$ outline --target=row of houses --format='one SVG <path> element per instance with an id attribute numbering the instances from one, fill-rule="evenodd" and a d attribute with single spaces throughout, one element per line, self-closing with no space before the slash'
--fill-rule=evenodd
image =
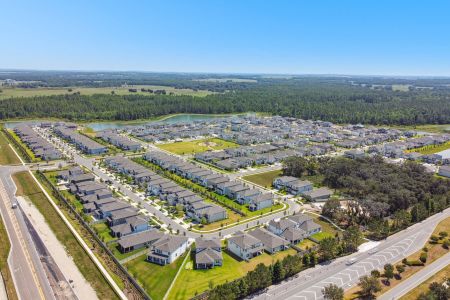
<path id="1" fill-rule="evenodd" d="M 290 245 L 294 245 L 311 236 L 321 231 L 321 226 L 317 224 L 307 215 L 300 214 L 291 216 L 284 219 L 270 221 L 267 228 L 259 228 L 246 232 L 238 232 L 227 240 L 227 249 L 235 255 L 244 260 L 248 260 L 263 253 L 265 251 L 271 254 L 287 249 Z"/>
<path id="2" fill-rule="evenodd" d="M 298 178 L 290 176 L 282 176 L 274 179 L 272 184 L 276 189 L 284 190 L 289 193 L 295 195 L 301 195 L 307 199 L 311 201 L 325 201 L 329 199 L 334 192 L 326 187 L 314 188 L 312 183 L 307 180 L 301 180 Z"/>
<path id="3" fill-rule="evenodd" d="M 121 156 L 116 156 L 104 159 L 104 162 L 108 167 L 128 176 L 131 176 L 136 183 L 146 187 L 148 194 L 153 196 L 157 196 L 162 200 L 167 201 L 168 204 L 173 206 L 181 204 L 187 216 L 198 222 L 206 221 L 208 223 L 219 221 L 227 218 L 227 213 L 226 209 L 213 203 L 205 202 L 200 196 L 189 190 L 182 187 L 170 180 L 161 176 L 137 163 L 132 161 L 125 157 Z"/>
<path id="4" fill-rule="evenodd" d="M 15 133 L 28 148 L 33 152 L 34 156 L 43 160 L 51 160 L 60 159 L 62 156 L 61 152 L 56 149 L 52 144 L 42 137 L 29 125 L 24 124 L 20 124 L 13 129 Z"/>
<path id="5" fill-rule="evenodd" d="M 254 211 L 273 206 L 274 199 L 273 194 L 269 193 L 262 193 L 261 190 L 252 188 L 238 181 L 232 180 L 229 177 L 222 174 L 216 173 L 211 170 L 200 167 L 192 163 L 186 162 L 179 158 L 159 151 L 150 151 L 145 154 L 144 158 L 149 161 L 184 178 L 188 179 L 219 194 L 234 200 L 242 205 L 248 205 L 249 209 Z"/>
<path id="6" fill-rule="evenodd" d="M 130 140 L 130 139 L 119 134 L 115 131 L 113 130 L 104 130 L 96 133 L 96 136 L 109 143 L 123 150 L 130 151 L 138 151 L 142 149 L 142 145 L 140 143 Z"/>
<path id="7" fill-rule="evenodd" d="M 95 181 L 95 177 L 90 173 L 85 172 L 81 167 L 73 167 L 67 170 L 61 171 L 57 174 L 59 179 L 65 181 L 70 191 L 83 204 L 83 211 L 87 214 L 91 215 L 98 221 L 103 221 L 109 226 L 112 236 L 120 238 L 129 235 L 135 234 L 150 229 L 148 218 L 140 215 L 138 209 L 132 206 L 128 203 L 117 198 L 113 194 L 106 184 Z"/>
<path id="8" fill-rule="evenodd" d="M 95 141 L 79 133 L 78 133 L 76 129 L 70 128 L 64 125 L 60 125 L 53 128 L 53 130 L 57 135 L 73 144 L 82 151 L 87 154 L 94 154 L 96 155 L 106 153 L 108 150 L 106 146 L 102 145 Z"/>

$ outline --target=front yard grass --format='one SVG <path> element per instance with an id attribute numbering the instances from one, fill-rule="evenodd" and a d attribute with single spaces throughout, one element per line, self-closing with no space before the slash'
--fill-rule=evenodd
<path id="1" fill-rule="evenodd" d="M 282 170 L 274 170 L 276 171 L 272 171 L 251 175 L 241 177 L 245 180 L 267 188 L 271 188 L 272 186 L 273 180 L 277 177 L 282 176 Z"/>
<path id="2" fill-rule="evenodd" d="M 238 144 L 228 141 L 223 140 L 218 138 L 209 138 L 205 139 L 189 141 L 178 142 L 163 144 L 157 144 L 156 146 L 162 149 L 179 155 L 192 154 L 203 152 L 210 150 L 220 150 L 229 148 L 233 148 L 239 146 Z"/>
<path id="3" fill-rule="evenodd" d="M 297 252 L 293 249 L 289 249 L 272 255 L 265 253 L 252 259 L 248 262 L 242 260 L 238 260 L 226 251 L 222 251 L 223 257 L 223 266 L 207 270 L 198 270 L 184 267 L 181 271 L 169 295 L 168 299 L 188 299 L 209 289 L 210 281 L 215 286 L 223 283 L 227 281 L 230 282 L 238 278 L 245 276 L 248 272 L 252 270 L 260 263 L 268 265 L 282 259 L 288 255 L 295 255 Z M 188 259 L 188 260 L 185 266 L 189 264 L 195 266 L 194 257 L 192 254 Z"/>
<path id="4" fill-rule="evenodd" d="M 85 278 L 91 285 L 96 292 L 99 299 L 119 299 L 95 264 L 86 253 L 63 221 L 32 177 L 29 172 L 23 171 L 13 175 L 13 179 L 17 187 L 16 195 L 21 196 L 25 196 L 28 200 L 32 202 L 44 217 L 57 238 L 64 246 L 69 254 L 73 259 L 78 268 Z"/>
<path id="5" fill-rule="evenodd" d="M 145 254 L 124 264 L 130 274 L 134 277 L 153 299 L 158 300 L 163 298 L 178 270 L 182 264 L 186 254 L 180 257 L 173 263 L 169 265 L 162 266 L 146 261 L 147 254 L 146 256 Z"/>

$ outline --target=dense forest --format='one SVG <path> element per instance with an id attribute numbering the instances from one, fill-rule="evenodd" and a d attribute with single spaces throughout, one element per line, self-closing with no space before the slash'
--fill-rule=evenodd
<path id="1" fill-rule="evenodd" d="M 284 174 L 304 178 L 308 176 L 319 176 L 322 180 L 322 184 L 336 190 L 344 199 L 348 200 L 347 210 L 343 210 L 336 199 L 330 200 L 324 205 L 322 214 L 342 224 L 353 225 L 357 224 L 365 226 L 370 233 L 372 238 L 381 238 L 387 236 L 390 232 L 405 228 L 413 222 L 418 222 L 433 214 L 441 211 L 450 205 L 450 180 L 440 179 L 427 172 L 422 165 L 408 161 L 400 165 L 385 162 L 382 157 L 369 157 L 361 159 L 352 159 L 341 157 L 334 158 L 308 159 L 297 157 L 292 157 L 284 161 Z"/>
<path id="2" fill-rule="evenodd" d="M 325 77 L 306 77 L 278 78 L 252 77 L 253 82 L 215 81 L 204 81 L 198 76 L 194 78 L 183 76 L 138 77 L 127 80 L 111 79 L 112 75 L 101 81 L 80 75 L 79 80 L 57 77 L 48 79 L 44 84 L 63 85 L 83 84 L 88 85 L 100 85 L 117 84 L 131 81 L 135 84 L 154 84 L 197 89 L 207 89 L 218 92 L 202 98 L 177 95 L 114 95 L 102 94 L 87 96 L 75 94 L 55 96 L 41 96 L 0 100 L 0 119 L 50 117 L 87 120 L 99 119 L 110 120 L 128 120 L 143 119 L 173 113 L 236 113 L 252 111 L 309 119 L 325 120 L 337 123 L 395 124 L 403 125 L 422 124 L 450 124 L 450 89 L 445 87 L 443 81 L 430 80 L 428 84 L 436 88 L 426 89 L 412 89 L 405 91 L 396 91 L 387 88 L 373 89 L 357 84 L 351 84 L 347 78 Z"/>

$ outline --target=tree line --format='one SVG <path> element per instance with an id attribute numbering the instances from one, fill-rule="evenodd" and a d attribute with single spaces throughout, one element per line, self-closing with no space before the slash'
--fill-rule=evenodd
<path id="1" fill-rule="evenodd" d="M 248 83 L 246 87 L 234 86 L 228 87 L 225 92 L 212 94 L 205 97 L 195 97 L 184 95 L 120 95 L 100 94 L 87 96 L 77 95 L 37 96 L 33 97 L 4 99 L 0 103 L 0 119 L 23 118 L 40 118 L 51 117 L 75 120 L 127 120 L 146 119 L 171 113 L 191 113 L 210 114 L 237 113 L 253 111 L 306 119 L 323 120 L 340 123 L 393 124 L 408 125 L 432 123 L 437 124 L 450 123 L 450 90 L 417 90 L 406 92 L 398 92 L 386 90 L 373 90 L 330 80 L 297 79 L 283 80 L 260 80 L 256 83 Z"/>

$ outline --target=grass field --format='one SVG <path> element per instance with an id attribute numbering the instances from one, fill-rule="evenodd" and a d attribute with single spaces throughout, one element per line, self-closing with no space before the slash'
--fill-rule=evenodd
<path id="1" fill-rule="evenodd" d="M 252 270 L 260 263 L 264 263 L 265 265 L 269 265 L 285 257 L 290 254 L 295 255 L 296 251 L 292 249 L 290 249 L 271 255 L 265 253 L 257 257 L 251 259 L 249 262 L 237 260 L 225 251 L 223 251 L 223 266 L 207 270 L 196 270 L 192 268 L 186 268 L 186 265 L 194 265 L 194 260 L 192 254 L 189 258 L 185 266 L 181 271 L 169 295 L 168 299 L 188 299 L 209 289 L 210 282 L 212 282 L 214 286 L 221 284 L 227 281 L 229 282 L 238 278 L 245 276 L 248 272 Z"/>
<path id="2" fill-rule="evenodd" d="M 244 176 L 243 179 L 254 183 L 264 187 L 269 188 L 271 187 L 274 179 L 282 175 L 282 170 L 274 170 L 276 171 L 271 171 L 263 173 L 256 174 L 254 175 Z"/>
<path id="3" fill-rule="evenodd" d="M 425 155 L 437 153 L 445 150 L 450 149 L 450 142 L 447 142 L 442 144 L 436 145 L 430 145 L 418 148 L 408 150 L 407 152 L 417 152 Z"/>
<path id="4" fill-rule="evenodd" d="M 128 262 L 124 265 L 128 270 L 153 299 L 157 300 L 163 298 L 177 272 L 182 264 L 186 254 L 184 256 L 180 257 L 173 263 L 169 265 L 162 266 L 146 261 L 146 255 L 142 255 L 135 259 Z"/>
<path id="5" fill-rule="evenodd" d="M 195 91 L 191 89 L 176 89 L 172 87 L 164 86 L 142 85 L 135 85 L 137 86 L 121 87 L 102 87 L 98 88 L 92 87 L 78 87 L 56 88 L 8 88 L 2 87 L 3 92 L 0 95 L 0 100 L 15 97 L 49 96 L 54 95 L 72 94 L 79 91 L 81 95 L 106 94 L 111 94 L 112 90 L 116 95 L 129 95 L 133 94 L 154 95 L 147 92 L 141 92 L 141 88 L 156 90 L 165 90 L 167 94 L 172 93 L 176 95 L 187 95 L 203 97 L 213 92 L 202 90 Z M 129 92 L 129 88 L 137 89 L 137 92 Z M 70 88 L 72 91 L 68 92 Z"/>
<path id="6" fill-rule="evenodd" d="M 13 280 L 7 263 L 7 259 L 9 254 L 10 248 L 10 243 L 5 226 L 1 217 L 0 218 L 0 272 L 3 278 L 3 282 L 4 282 L 8 300 L 14 300 L 18 299 L 15 288 Z"/>
<path id="7" fill-rule="evenodd" d="M 209 138 L 207 139 L 169 143 L 156 145 L 160 148 L 167 151 L 177 154 L 181 155 L 188 154 L 192 154 L 209 150 L 219 150 L 229 148 L 237 147 L 238 144 L 220 139 L 216 138 Z"/>
<path id="8" fill-rule="evenodd" d="M 17 164 L 21 162 L 9 145 L 7 138 L 4 136 L 3 132 L 0 131 L 0 165 Z"/>
<path id="9" fill-rule="evenodd" d="M 119 299 L 96 266 L 81 246 L 68 228 L 35 182 L 31 175 L 27 172 L 21 172 L 13 175 L 13 179 L 17 187 L 17 195 L 26 197 L 35 205 L 44 217 L 49 226 L 57 238 L 65 247 L 68 253 L 73 259 L 78 268 L 85 278 L 92 286 L 100 299 Z"/>
<path id="10" fill-rule="evenodd" d="M 413 126 L 415 125 L 405 126 L 392 126 L 390 127 L 405 130 L 412 130 L 428 132 L 433 133 L 442 133 L 449 132 L 450 130 L 450 124 L 431 124 L 427 125 L 419 125 Z"/>

